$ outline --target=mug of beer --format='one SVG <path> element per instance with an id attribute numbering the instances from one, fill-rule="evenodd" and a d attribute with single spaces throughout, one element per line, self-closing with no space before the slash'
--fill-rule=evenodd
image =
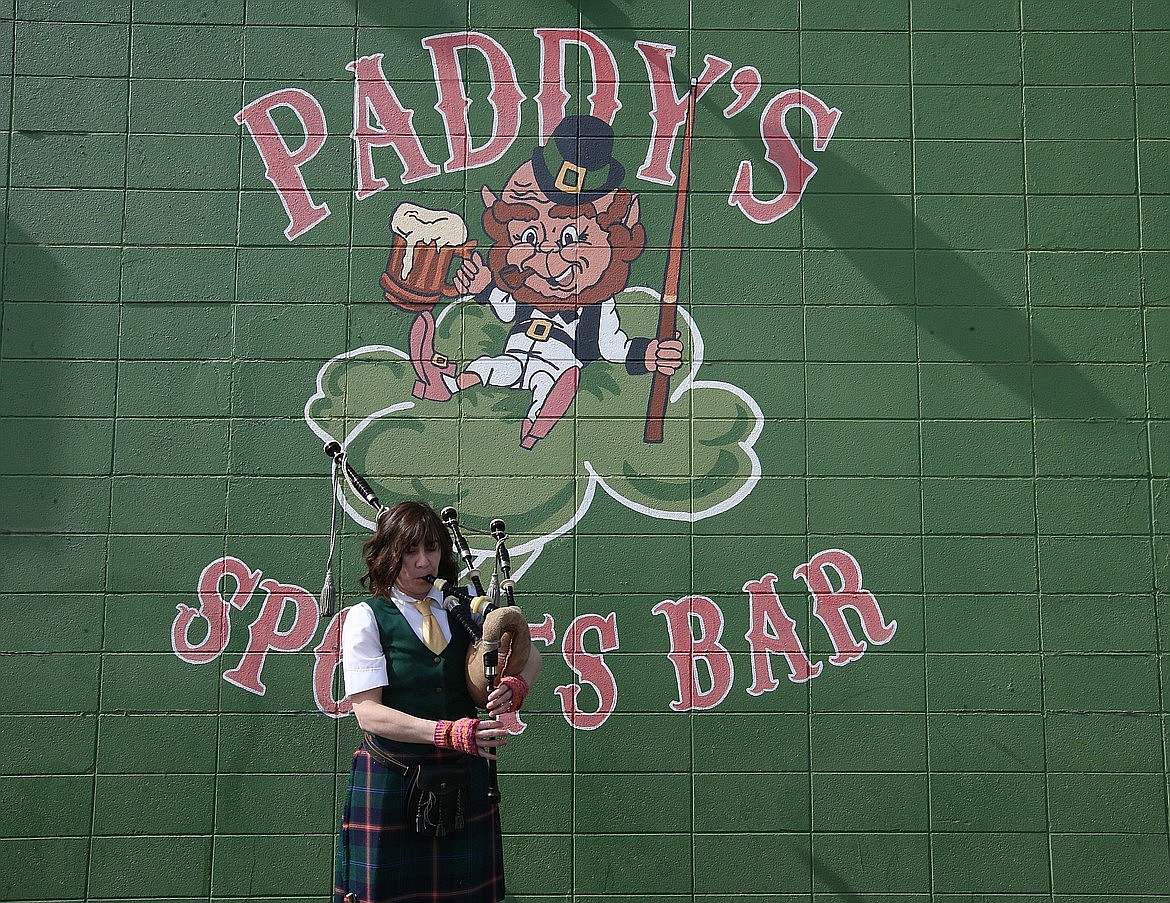
<path id="1" fill-rule="evenodd" d="M 393 236 L 391 252 L 385 270 L 379 279 L 386 300 L 405 310 L 418 313 L 431 310 L 441 298 L 453 298 L 460 293 L 448 281 L 448 274 L 453 257 L 468 258 L 477 244 L 476 240 L 467 241 L 467 226 L 457 213 L 431 210 L 414 204 L 401 203 L 390 218 L 390 230 Z"/>

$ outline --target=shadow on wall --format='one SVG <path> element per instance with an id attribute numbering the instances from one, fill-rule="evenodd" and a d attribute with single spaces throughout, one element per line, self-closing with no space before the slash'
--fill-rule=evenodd
<path id="1" fill-rule="evenodd" d="M 1079 410 L 1096 417 L 1122 419 L 1124 415 L 1113 401 L 1105 396 L 1052 341 L 1030 324 L 1019 300 L 1008 300 L 973 267 L 965 255 L 946 248 L 941 237 L 913 214 L 908 200 L 893 196 L 867 175 L 829 149 L 813 156 L 822 173 L 832 172 L 835 181 L 849 186 L 849 193 L 867 196 L 867 219 L 874 224 L 909 222 L 919 250 L 929 249 L 930 261 L 924 260 L 921 253 L 915 255 L 915 269 L 919 285 L 928 274 L 943 274 L 956 292 L 937 294 L 926 300 L 905 297 L 905 274 L 902 267 L 882 265 L 881 256 L 855 246 L 858 233 L 856 218 L 843 194 L 806 195 L 800 206 L 806 222 L 814 225 L 824 236 L 827 246 L 845 255 L 857 269 L 899 313 L 916 320 L 920 336 L 930 333 L 954 352 L 957 357 L 981 367 L 987 375 L 1026 402 L 1039 416 L 1068 417 L 1068 410 Z M 1061 381 L 1042 397 L 1037 397 L 1032 384 L 1032 368 L 1027 360 L 988 360 L 988 337 L 982 330 L 992 323 L 997 336 L 1005 337 L 1012 347 L 1030 347 L 1030 362 L 1064 366 Z M 984 314 L 983 327 L 975 327 L 958 314 L 959 310 L 977 308 Z"/>
<path id="2" fill-rule="evenodd" d="M 5 233 L 5 258 L 3 262 L 4 286 L 4 297 L 10 297 L 9 285 L 11 281 L 19 281 L 22 294 L 27 287 L 35 284 L 37 292 L 35 300 L 73 300 L 75 284 L 62 269 L 50 250 L 35 243 L 19 225 L 9 221 Z"/>
<path id="3" fill-rule="evenodd" d="M 78 369 L 60 358 L 68 357 L 78 330 L 69 320 L 77 306 L 53 303 L 76 301 L 82 287 L 65 271 L 51 250 L 38 244 L 18 225 L 9 220 L 6 225 L 2 274 L 4 306 L 0 339 L 0 360 L 16 363 L 4 369 L 4 395 L 0 410 L 6 416 L 0 448 L 0 474 L 65 477 L 95 473 L 95 460 L 108 461 L 110 428 L 98 419 L 77 416 L 85 413 L 86 379 L 79 376 L 75 385 L 68 382 L 65 374 Z M 23 480 L 9 483 L 13 493 L 0 507 L 0 533 L 40 532 L 49 524 L 68 522 L 73 503 L 61 481 Z M 1 566 L 0 582 L 13 572 Z M 20 552 L 13 566 L 20 570 Z"/>
<path id="4" fill-rule="evenodd" d="M 394 7 L 402 5 L 380 0 L 348 0 L 344 5 L 348 7 L 356 6 L 361 15 L 361 21 L 390 26 L 401 26 L 403 21 L 403 13 Z M 426 0 L 427 19 L 432 22 L 467 23 L 469 13 L 468 0 Z M 610 17 L 619 17 L 628 23 L 628 17 L 618 11 L 609 0 L 592 0 L 590 5 L 604 9 Z M 566 6 L 577 15 L 578 4 L 569 0 L 558 0 L 554 3 L 546 0 L 545 7 Z"/>
<path id="5" fill-rule="evenodd" d="M 862 903 L 863 899 L 853 888 L 849 886 L 841 876 L 827 867 L 824 861 L 813 855 L 808 861 L 812 872 L 812 879 L 814 889 L 822 885 L 835 895 L 838 900 L 844 903 Z"/>
<path id="6" fill-rule="evenodd" d="M 612 30 L 620 30 L 622 39 L 632 44 L 638 39 L 638 35 L 633 31 L 635 27 L 628 15 L 617 7 L 611 0 L 592 0 L 592 2 L 581 4 L 580 13 L 583 27 L 590 26 L 590 30 L 603 34 Z"/>
<path id="7" fill-rule="evenodd" d="M 583 25 L 604 23 L 604 27 L 628 30 L 635 27 L 628 14 L 611 0 L 590 0 L 586 3 L 573 2 L 569 0 L 557 0 L 557 2 L 545 2 L 545 7 L 566 7 L 581 15 Z M 401 24 L 401 13 L 393 13 L 393 5 L 381 0 L 357 0 L 356 5 L 364 19 L 381 22 L 390 25 Z M 437 19 L 443 18 L 442 14 L 449 12 L 452 18 L 466 17 L 468 9 L 467 0 L 428 0 L 426 5 L 432 18 Z M 627 4 L 632 8 L 636 5 L 631 1 Z"/>

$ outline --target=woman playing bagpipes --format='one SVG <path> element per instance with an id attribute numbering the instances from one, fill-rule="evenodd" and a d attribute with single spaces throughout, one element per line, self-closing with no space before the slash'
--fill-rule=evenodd
<path id="1" fill-rule="evenodd" d="M 533 647 L 521 673 L 502 678 L 486 699 L 487 718 L 481 720 L 466 683 L 466 666 L 471 636 L 442 608 L 443 596 L 426 578 L 430 574 L 455 582 L 458 572 L 450 535 L 434 509 L 424 502 L 403 502 L 380 512 L 375 533 L 364 545 L 367 571 L 362 580 L 372 597 L 348 610 L 342 633 L 342 658 L 345 687 L 365 738 L 353 756 L 340 834 L 334 903 L 497 903 L 505 895 L 500 821 L 497 803 L 489 800 L 489 763 L 509 737 L 498 716 L 518 709 L 541 670 L 540 656 Z"/>

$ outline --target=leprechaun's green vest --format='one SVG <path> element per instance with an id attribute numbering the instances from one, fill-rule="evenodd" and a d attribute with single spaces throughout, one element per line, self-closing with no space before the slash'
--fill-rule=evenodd
<path id="1" fill-rule="evenodd" d="M 465 662 L 470 641 L 466 631 L 453 622 L 451 640 L 439 656 L 427 648 L 392 601 L 382 596 L 366 600 L 375 616 L 387 665 L 388 684 L 382 691 L 382 704 L 418 717 L 436 720 L 475 717 L 476 707 L 467 690 Z M 382 744 L 389 750 L 422 753 L 434 748 L 425 744 L 410 744 L 384 739 Z"/>

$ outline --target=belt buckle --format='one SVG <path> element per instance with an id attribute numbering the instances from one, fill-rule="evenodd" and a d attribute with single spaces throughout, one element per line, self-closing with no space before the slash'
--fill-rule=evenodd
<path id="1" fill-rule="evenodd" d="M 550 320 L 538 319 L 529 323 L 525 333 L 529 338 L 539 342 L 547 341 L 551 335 L 552 329 L 552 324 Z"/>
<path id="2" fill-rule="evenodd" d="M 431 359 L 431 363 L 441 369 L 447 367 L 450 361 L 450 360 L 445 354 L 435 352 Z"/>

